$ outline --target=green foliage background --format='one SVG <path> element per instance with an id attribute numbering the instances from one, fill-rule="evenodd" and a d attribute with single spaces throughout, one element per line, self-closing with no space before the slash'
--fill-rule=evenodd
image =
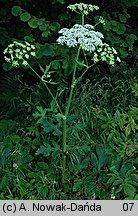
<path id="1" fill-rule="evenodd" d="M 117 199 L 138 199 L 138 174 L 137 170 L 138 166 L 138 108 L 137 104 L 138 88 L 137 84 L 138 78 L 138 67 L 137 60 L 138 56 L 137 41 L 137 35 L 138 31 L 137 22 L 137 0 L 89 1 L 84 2 L 97 5 L 101 8 L 95 14 L 91 14 L 87 20 L 88 23 L 92 24 L 98 20 L 99 16 L 103 16 L 106 22 L 104 26 L 100 25 L 96 27 L 105 35 L 105 40 L 117 50 L 122 61 L 120 65 L 113 67 L 100 63 L 84 77 L 75 92 L 68 121 L 67 135 L 68 137 L 68 164 L 66 174 L 65 190 L 63 192 L 60 180 L 61 170 L 61 130 L 62 124 L 61 119 L 57 116 L 50 116 L 55 112 L 53 103 L 42 83 L 32 73 L 29 68 L 12 69 L 10 64 L 4 62 L 3 54 L 1 51 L 0 94 L 0 199 L 111 199 L 111 194 Z M 30 64 L 37 70 L 40 63 L 43 68 L 51 63 L 51 68 L 57 72 L 52 75 L 57 84 L 53 90 L 54 94 L 59 96 L 64 109 L 65 99 L 68 95 L 71 78 L 71 73 L 73 69 L 75 52 L 71 52 L 69 48 L 57 45 L 55 42 L 58 37 L 58 31 L 63 27 L 70 27 L 75 23 L 80 23 L 79 17 L 66 9 L 68 2 L 63 0 L 36 1 L 32 0 L 23 1 L 19 0 L 12 1 L 0 0 L 0 43 L 3 51 L 14 39 L 23 40 L 36 44 L 38 49 L 37 58 L 31 60 Z M 81 2 L 72 0 L 70 4 Z M 13 167 L 15 163 L 19 167 Z"/>

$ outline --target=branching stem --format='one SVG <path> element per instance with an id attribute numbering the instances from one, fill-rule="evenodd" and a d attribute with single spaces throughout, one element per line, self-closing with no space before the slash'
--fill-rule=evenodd
<path id="1" fill-rule="evenodd" d="M 43 80 L 41 77 L 34 69 L 29 63 L 28 65 L 29 67 L 36 75 L 43 83 L 48 91 L 52 98 L 55 102 L 55 103 L 57 106 L 61 114 L 62 114 L 62 111 L 56 99 L 52 93 L 48 86 Z"/>

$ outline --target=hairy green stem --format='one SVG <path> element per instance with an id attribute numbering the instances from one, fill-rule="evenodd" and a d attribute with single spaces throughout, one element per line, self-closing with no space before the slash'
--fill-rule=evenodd
<path id="1" fill-rule="evenodd" d="M 62 166 L 62 185 L 64 190 L 65 173 L 66 171 L 66 160 L 68 152 L 67 151 L 66 134 L 66 129 L 67 119 L 69 111 L 70 106 L 71 104 L 73 93 L 74 88 L 75 86 L 82 78 L 90 68 L 96 64 L 96 63 L 93 64 L 85 69 L 81 76 L 76 80 L 75 75 L 76 75 L 77 63 L 77 62 L 79 58 L 80 50 L 81 49 L 80 46 L 77 53 L 76 62 L 74 68 L 72 79 L 72 81 L 70 93 L 67 105 L 65 112 L 65 114 L 63 118 L 63 138 L 62 136 L 63 140 L 63 148 L 62 152 L 63 150 Z"/>
<path id="2" fill-rule="evenodd" d="M 68 155 L 67 150 L 66 135 L 66 129 L 67 119 L 69 111 L 70 106 L 71 104 L 73 93 L 73 91 L 75 86 L 76 80 L 75 75 L 76 77 L 77 63 L 77 62 L 79 58 L 80 50 L 81 49 L 79 46 L 77 53 L 76 60 L 73 72 L 71 86 L 68 102 L 66 107 L 65 114 L 63 118 L 63 135 L 62 140 L 63 138 L 62 143 L 63 147 L 62 148 L 63 153 L 62 164 L 62 185 L 64 189 L 65 174 L 66 168 L 66 163 L 67 153 Z"/>
<path id="3" fill-rule="evenodd" d="M 63 129 L 62 127 L 63 131 L 62 137 L 63 141 L 63 145 L 62 149 L 63 147 L 62 152 L 63 150 L 62 154 L 63 152 L 62 159 L 62 186 L 64 190 L 65 173 L 66 169 L 66 161 L 67 151 L 66 136 L 66 119 L 64 116 L 63 121 Z"/>
<path id="4" fill-rule="evenodd" d="M 74 76 L 76 76 L 77 62 L 79 58 L 80 51 L 81 47 L 79 47 L 77 53 L 76 60 L 73 72 L 72 80 L 71 84 L 71 88 L 69 97 L 66 109 L 65 113 L 65 117 L 67 118 L 70 106 L 73 94 L 73 92 L 76 82 L 76 77 Z"/>
<path id="5" fill-rule="evenodd" d="M 81 23 L 82 21 L 82 25 L 83 27 L 85 23 L 84 22 L 84 14 L 82 14 L 81 19 L 82 17 Z"/>
<path id="6" fill-rule="evenodd" d="M 84 56 L 87 67 L 88 65 L 88 63 L 85 51 L 84 52 L 84 48 L 83 50 L 82 48 Z"/>

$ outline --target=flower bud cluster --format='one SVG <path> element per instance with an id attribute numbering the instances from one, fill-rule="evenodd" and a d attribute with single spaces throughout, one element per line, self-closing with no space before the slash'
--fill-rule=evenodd
<path id="1" fill-rule="evenodd" d="M 104 43 L 99 47 L 98 46 L 96 52 L 94 52 L 93 59 L 93 60 L 95 63 L 101 60 L 101 61 L 105 61 L 106 63 L 110 65 L 114 65 L 116 61 L 120 62 L 121 61 L 119 57 L 117 56 L 117 52 L 114 48 L 109 46 L 108 44 Z"/>
<path id="2" fill-rule="evenodd" d="M 99 18 L 99 23 L 103 24 L 104 26 L 105 24 L 106 23 L 104 18 L 101 16 Z"/>
<path id="3" fill-rule="evenodd" d="M 101 46 L 103 44 L 102 40 L 103 36 L 103 34 L 97 31 L 94 31 L 94 27 L 92 25 L 88 24 L 86 24 L 83 26 L 79 24 L 75 24 L 71 29 L 65 28 L 62 29 L 58 32 L 63 35 L 61 36 L 57 39 L 58 44 L 64 45 L 65 44 L 69 47 L 75 47 L 79 45 L 85 50 L 89 52 L 95 51 L 95 50 L 97 46 Z"/>
<path id="4" fill-rule="evenodd" d="M 91 12 L 95 11 L 93 10 L 98 10 L 99 8 L 99 7 L 94 5 L 82 3 L 75 3 L 77 4 L 70 5 L 66 8 L 72 9 L 71 10 L 76 12 L 80 14 L 87 15 Z"/>
<path id="5" fill-rule="evenodd" d="M 7 61 L 7 62 L 12 64 L 13 67 L 19 67 L 20 65 L 27 66 L 28 63 L 27 62 L 31 56 L 35 56 L 35 49 L 36 49 L 34 45 L 32 45 L 26 41 L 24 42 L 26 43 L 22 43 L 20 42 L 14 41 L 13 43 L 8 45 L 8 47 L 4 50 L 3 54 L 4 54 L 5 61 Z"/>

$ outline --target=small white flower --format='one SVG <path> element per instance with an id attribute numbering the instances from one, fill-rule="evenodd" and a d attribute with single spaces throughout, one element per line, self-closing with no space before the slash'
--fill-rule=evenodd
<path id="1" fill-rule="evenodd" d="M 25 54 L 25 58 L 28 59 L 29 59 L 29 55 L 27 54 Z"/>
<path id="2" fill-rule="evenodd" d="M 95 63 L 99 61 L 98 57 L 99 56 L 95 53 L 93 57 L 93 60 Z"/>
<path id="3" fill-rule="evenodd" d="M 59 44 L 64 45 L 64 44 L 66 41 L 66 40 L 64 36 L 60 36 L 57 40 L 58 45 Z"/>
<path id="4" fill-rule="evenodd" d="M 13 41 L 14 46 L 15 44 L 18 45 L 19 45 L 19 42 L 15 41 Z M 9 44 L 9 46 L 10 46 L 10 45 Z"/>
<path id="5" fill-rule="evenodd" d="M 93 30 L 94 28 L 95 27 L 89 24 L 85 24 L 84 26 L 86 29 Z"/>
<path id="6" fill-rule="evenodd" d="M 91 52 L 95 50 L 95 46 L 92 44 L 89 43 L 85 45 L 85 50 L 89 52 Z"/>
<path id="7" fill-rule="evenodd" d="M 9 49 L 8 53 L 11 54 L 13 53 L 13 50 L 11 49 Z"/>
<path id="8" fill-rule="evenodd" d="M 100 48 L 96 51 L 98 52 L 102 52 L 102 48 Z"/>
<path id="9" fill-rule="evenodd" d="M 75 24 L 72 28 L 73 29 L 79 29 L 79 30 L 83 28 L 83 26 L 79 24 Z"/>
<path id="10" fill-rule="evenodd" d="M 100 38 L 104 38 L 103 34 L 99 32 L 97 32 L 96 30 L 95 35 Z"/>
<path id="11" fill-rule="evenodd" d="M 32 49 L 36 49 L 34 45 L 31 45 L 31 47 Z"/>
<path id="12" fill-rule="evenodd" d="M 99 18 L 99 22 L 104 25 L 105 25 L 105 20 L 101 15 Z"/>
<path id="13" fill-rule="evenodd" d="M 31 50 L 31 47 L 28 47 L 26 48 L 28 52 L 29 51 Z"/>
<path id="14" fill-rule="evenodd" d="M 121 60 L 118 56 L 117 58 L 117 61 L 120 62 L 121 62 Z"/>
<path id="15" fill-rule="evenodd" d="M 11 59 L 6 57 L 5 55 L 4 57 L 5 61 L 9 63 L 11 62 Z"/>
<path id="16" fill-rule="evenodd" d="M 25 44 L 29 46 L 31 46 L 31 44 L 26 41 L 25 40 Z"/>
<path id="17" fill-rule="evenodd" d="M 11 55 L 11 59 L 13 62 L 14 57 L 12 53 Z"/>
<path id="18" fill-rule="evenodd" d="M 106 61 L 106 58 L 107 57 L 103 56 L 101 57 L 102 61 Z"/>
<path id="19" fill-rule="evenodd" d="M 110 60 L 109 63 L 110 65 L 114 65 L 115 62 L 112 60 Z"/>
<path id="20" fill-rule="evenodd" d="M 15 52 L 18 53 L 20 52 L 20 49 L 16 49 Z"/>
<path id="21" fill-rule="evenodd" d="M 3 53 L 4 54 L 6 54 L 8 52 L 8 48 L 6 48 Z"/>
<path id="22" fill-rule="evenodd" d="M 13 61 L 12 64 L 13 67 L 18 67 L 19 65 L 18 61 Z"/>
<path id="23" fill-rule="evenodd" d="M 117 52 L 112 46 L 112 50 L 114 54 L 117 54 Z"/>
<path id="24" fill-rule="evenodd" d="M 36 56 L 35 52 L 33 52 L 29 53 L 33 56 Z"/>
<path id="25" fill-rule="evenodd" d="M 23 53 L 27 53 L 27 52 L 24 48 L 22 51 Z"/>
<path id="26" fill-rule="evenodd" d="M 65 35 L 69 30 L 70 29 L 64 28 L 60 30 L 59 33 Z"/>
<path id="27" fill-rule="evenodd" d="M 114 195 L 115 189 L 113 186 L 111 193 L 111 199 L 113 199 L 114 201 L 115 197 L 115 193 Z"/>
<path id="28" fill-rule="evenodd" d="M 78 46 L 76 45 L 78 44 L 76 40 L 72 38 L 73 39 L 69 39 L 67 42 L 67 46 L 72 47 Z"/>
<path id="29" fill-rule="evenodd" d="M 18 165 L 15 163 L 13 163 L 13 167 L 16 168 L 18 168 Z"/>
<path id="30" fill-rule="evenodd" d="M 96 39 L 94 43 L 95 46 L 97 47 L 102 45 L 103 43 L 101 39 Z"/>
<path id="31" fill-rule="evenodd" d="M 20 61 L 22 59 L 22 55 L 16 55 Z"/>
<path id="32" fill-rule="evenodd" d="M 26 45 L 22 44 L 19 45 L 23 48 L 26 48 Z"/>
<path id="33" fill-rule="evenodd" d="M 81 12 L 83 9 L 82 4 L 78 4 L 78 8 Z"/>
<path id="34" fill-rule="evenodd" d="M 19 42 L 15 41 L 13 42 L 15 46 L 19 46 L 24 48 L 27 47 L 23 44 Z"/>
<path id="35" fill-rule="evenodd" d="M 27 61 L 24 60 L 22 63 L 23 66 L 27 66 L 28 65 Z"/>
<path id="36" fill-rule="evenodd" d="M 10 48 L 14 46 L 14 44 L 10 44 L 8 47 Z"/>

